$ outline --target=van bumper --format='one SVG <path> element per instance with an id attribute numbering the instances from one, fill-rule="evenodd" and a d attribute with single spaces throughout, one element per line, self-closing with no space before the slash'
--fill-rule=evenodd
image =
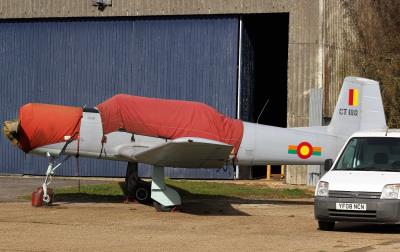
<path id="1" fill-rule="evenodd" d="M 361 222 L 385 223 L 389 224 L 400 223 L 400 200 L 367 199 L 345 198 L 316 197 L 315 197 L 314 211 L 316 219 L 320 221 L 338 221 Z M 367 211 L 336 210 L 336 203 L 363 203 L 367 205 Z"/>

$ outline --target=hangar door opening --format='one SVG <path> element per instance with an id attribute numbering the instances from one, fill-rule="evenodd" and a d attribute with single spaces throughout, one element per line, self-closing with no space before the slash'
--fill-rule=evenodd
<path id="1" fill-rule="evenodd" d="M 288 49 L 289 17 L 288 13 L 266 14 L 245 15 L 241 17 L 240 36 L 240 99 L 240 118 L 245 121 L 256 122 L 263 124 L 282 127 L 287 127 L 287 71 Z M 266 168 L 263 166 L 250 169 L 241 169 L 241 173 L 240 177 L 246 176 L 245 172 L 251 172 L 246 177 L 255 178 L 266 177 Z M 272 166 L 272 174 L 280 174 L 280 166 Z"/>

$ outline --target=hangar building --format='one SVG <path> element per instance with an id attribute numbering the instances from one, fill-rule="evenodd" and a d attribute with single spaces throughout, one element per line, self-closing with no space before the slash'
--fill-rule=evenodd
<path id="1" fill-rule="evenodd" d="M 2 89 L 0 96 L 0 117 L 2 121 L 17 117 L 18 107 L 29 102 L 51 103 L 78 106 L 93 106 L 117 93 L 126 93 L 144 96 L 190 100 L 205 102 L 226 115 L 254 122 L 268 100 L 266 111 L 261 115 L 259 123 L 285 127 L 320 125 L 331 116 L 343 78 L 358 73 L 354 56 L 357 52 L 357 34 L 353 29 L 344 1 L 316 0 L 140 0 L 36 0 L 19 0 L 15 1 L 0 1 L 0 85 Z M 13 147 L 2 137 L 0 141 L 0 173 L 44 174 L 47 164 L 45 159 L 23 154 Z M 81 159 L 81 176 L 125 176 L 126 163 Z M 234 166 L 216 170 L 198 169 L 168 169 L 167 176 L 178 178 L 216 178 L 230 179 L 234 177 Z M 289 168 L 287 180 L 291 183 L 305 183 L 304 176 L 311 167 Z M 75 163 L 71 161 L 59 171 L 57 175 L 76 175 Z M 140 167 L 140 176 L 149 176 L 150 169 Z M 245 169 L 239 169 L 239 173 L 245 174 Z"/>

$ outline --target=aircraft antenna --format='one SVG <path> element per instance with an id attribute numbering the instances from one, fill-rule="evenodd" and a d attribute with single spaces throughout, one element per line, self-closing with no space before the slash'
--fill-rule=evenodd
<path id="1" fill-rule="evenodd" d="M 262 109 L 257 119 L 256 123 L 258 124 L 258 122 L 267 105 L 269 103 L 269 99 L 268 99 Z"/>

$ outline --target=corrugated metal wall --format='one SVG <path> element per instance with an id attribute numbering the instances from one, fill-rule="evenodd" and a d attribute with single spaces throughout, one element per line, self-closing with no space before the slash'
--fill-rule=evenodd
<path id="1" fill-rule="evenodd" d="M 242 20 L 242 32 L 241 65 L 240 69 L 241 73 L 240 96 L 240 114 L 239 118 L 244 121 L 255 122 L 254 113 L 255 105 L 254 96 L 254 92 L 255 84 L 254 86 L 255 78 L 255 49 L 250 38 L 249 29 Z"/>
<path id="2" fill-rule="evenodd" d="M 146 19 L 66 20 L 6 21 L 0 22 L 0 85 L 3 90 L 0 95 L 0 121 L 15 118 L 19 107 L 28 102 L 35 102 L 92 106 L 117 93 L 126 93 L 146 96 L 201 101 L 215 107 L 224 114 L 235 117 L 236 113 L 238 18 L 234 17 Z M 19 150 L 12 148 L 5 138 L 0 137 L 0 173 L 11 173 L 43 174 L 46 167 L 46 159 L 23 154 Z M 81 158 L 81 176 L 125 176 L 125 164 L 121 162 L 86 160 Z M 233 178 L 233 168 L 214 170 L 209 169 L 177 171 L 172 169 L 167 172 L 169 177 L 181 176 L 191 178 Z M 71 161 L 56 174 L 63 175 L 75 175 L 75 163 Z M 150 174 L 148 169 L 142 167 L 139 172 L 145 176 Z"/>
<path id="3" fill-rule="evenodd" d="M 323 4 L 324 13 L 322 22 L 324 38 L 323 39 L 323 48 L 324 60 L 323 65 L 325 94 L 324 95 L 324 116 L 328 117 L 332 116 L 343 81 L 346 76 L 359 76 L 362 71 L 360 71 L 359 55 L 363 55 L 358 38 L 362 34 L 357 34 L 352 23 L 352 18 L 347 11 L 346 3 L 342 1 L 327 1 L 325 0 Z M 364 1 L 354 1 L 354 3 L 359 5 L 364 3 L 368 4 L 368 1 Z"/>
<path id="4" fill-rule="evenodd" d="M 320 45 L 319 28 L 319 1 L 313 1 L 306 4 L 298 3 L 296 12 L 291 12 L 289 19 L 289 32 L 288 65 L 288 127 L 297 127 L 308 126 L 309 110 L 309 92 L 311 88 L 323 87 L 318 75 L 319 64 L 318 59 L 318 50 Z"/>
<path id="5" fill-rule="evenodd" d="M 296 9 L 296 4 L 308 4 L 316 0 L 218 0 L 122 0 L 112 0 L 112 7 L 108 7 L 103 11 L 99 11 L 96 6 L 92 6 L 92 0 L 0 0 L 0 18 L 22 18 L 65 17 L 91 17 L 114 16 L 123 16 L 176 15 L 222 14 L 255 13 L 275 12 L 287 12 L 291 9 Z"/>
<path id="6" fill-rule="evenodd" d="M 323 91 L 322 89 L 312 88 L 310 91 L 310 96 L 309 107 L 310 111 L 309 116 L 309 126 L 321 126 L 322 124 L 322 120 L 323 98 Z M 311 186 L 315 186 L 319 181 L 322 176 L 321 171 L 323 171 L 323 166 L 319 165 L 308 165 L 307 172 L 307 185 Z"/>

